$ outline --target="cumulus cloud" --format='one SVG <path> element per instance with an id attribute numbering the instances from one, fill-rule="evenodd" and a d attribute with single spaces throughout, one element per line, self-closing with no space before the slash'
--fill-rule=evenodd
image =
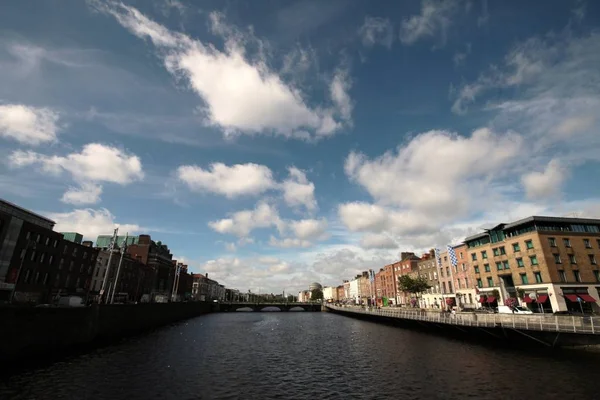
<path id="1" fill-rule="evenodd" d="M 115 221 L 115 216 L 108 210 L 104 208 L 96 209 L 84 208 L 86 209 L 76 209 L 70 212 L 62 213 L 53 213 L 47 214 L 47 217 L 56 222 L 55 231 L 62 232 L 76 232 L 80 233 L 87 239 L 95 241 L 98 235 L 110 234 L 118 226 L 121 233 L 129 232 L 130 234 L 139 233 L 143 228 L 136 224 L 120 224 Z"/>
<path id="2" fill-rule="evenodd" d="M 79 187 L 70 187 L 68 191 L 64 193 L 61 199 L 62 202 L 70 204 L 76 205 L 97 204 L 100 200 L 100 196 L 102 192 L 102 187 L 99 185 L 91 183 L 84 183 Z"/>
<path id="3" fill-rule="evenodd" d="M 326 234 L 326 230 L 328 225 L 326 219 L 302 219 L 304 220 L 292 221 L 288 224 L 290 231 L 292 231 L 296 238 L 303 239 L 312 240 L 319 239 L 323 238 Z"/>
<path id="4" fill-rule="evenodd" d="M 314 211 L 317 207 L 317 202 L 314 195 L 315 189 L 315 185 L 307 179 L 306 174 L 301 170 L 295 167 L 288 167 L 289 177 L 281 183 L 281 188 L 283 192 L 284 200 L 288 206 L 297 208 L 300 207 L 304 207 L 309 211 Z"/>
<path id="5" fill-rule="evenodd" d="M 390 19 L 385 18 L 366 16 L 363 25 L 359 28 L 358 33 L 364 46 L 370 47 L 379 44 L 391 49 L 394 39 L 394 31 L 393 26 L 389 20 Z"/>
<path id="6" fill-rule="evenodd" d="M 361 247 L 365 249 L 393 249 L 398 248 L 398 245 L 393 238 L 385 234 L 366 234 L 361 238 L 360 243 Z"/>
<path id="7" fill-rule="evenodd" d="M 278 239 L 274 236 L 270 236 L 269 245 L 274 247 L 289 248 L 306 248 L 312 246 L 312 244 L 310 241 L 297 238 L 284 238 Z"/>
<path id="8" fill-rule="evenodd" d="M 522 182 L 528 198 L 533 200 L 555 196 L 560 192 L 562 185 L 567 176 L 567 172 L 565 168 L 558 160 L 554 159 L 549 162 L 544 171 L 541 172 L 535 171 L 530 172 L 522 176 Z"/>
<path id="9" fill-rule="evenodd" d="M 459 9 L 459 0 L 438 1 L 432 0 L 422 0 L 420 14 L 412 16 L 402 21 L 400 29 L 400 39 L 403 44 L 410 45 L 415 43 L 423 38 L 439 36 L 443 44 L 446 40 L 446 33 L 448 29 L 453 23 L 453 19 L 456 13 Z"/>
<path id="10" fill-rule="evenodd" d="M 9 157 L 8 162 L 10 167 L 19 168 L 30 166 L 39 166 L 41 172 L 59 175 L 63 172 L 68 172 L 81 188 L 70 188 L 63 197 L 63 201 L 78 204 L 93 203 L 98 202 L 102 187 L 95 183 L 104 182 L 114 183 L 125 185 L 135 181 L 143 179 L 144 175 L 139 157 L 117 148 L 97 143 L 92 143 L 84 146 L 80 153 L 72 153 L 65 156 L 50 156 L 31 151 L 14 151 Z"/>
<path id="11" fill-rule="evenodd" d="M 192 165 L 186 165 L 180 166 L 177 170 L 177 177 L 187 185 L 190 189 L 200 192 L 207 192 L 219 194 L 231 198 L 247 195 L 255 195 L 260 194 L 274 187 L 275 183 L 273 179 L 272 171 L 267 166 L 249 163 L 250 164 L 239 164 L 228 166 L 222 163 L 212 163 L 208 169 L 204 169 L 198 166 Z"/>
<path id="12" fill-rule="evenodd" d="M 259 202 L 253 210 L 244 210 L 233 213 L 227 218 L 209 222 L 208 226 L 215 231 L 224 234 L 231 234 L 240 237 L 247 237 L 254 229 L 275 227 L 282 232 L 285 228 L 284 223 L 279 216 L 278 210 L 273 206 L 265 202 Z"/>
<path id="13" fill-rule="evenodd" d="M 60 129 L 58 125 L 59 114 L 51 109 L 45 108 L 39 108 L 17 104 L 0 104 L 0 136 L 18 141 L 25 144 L 36 145 L 56 141 L 57 134 Z"/>
<path id="14" fill-rule="evenodd" d="M 211 31 L 225 38 L 225 48 L 221 50 L 181 33 L 173 32 L 148 18 L 135 8 L 113 2 L 93 2 L 96 9 L 113 16 L 125 28 L 138 37 L 150 40 L 157 49 L 168 71 L 175 76 L 186 80 L 193 91 L 204 100 L 206 122 L 221 129 L 227 134 L 271 134 L 312 140 L 335 133 L 347 122 L 346 108 L 340 108 L 339 99 L 332 99 L 333 107 L 321 106 L 311 107 L 297 88 L 287 83 L 269 67 L 269 62 L 264 51 L 265 43 L 256 38 L 249 32 L 243 32 L 225 23 L 221 13 L 210 13 Z M 246 46 L 250 41 L 260 49 L 252 59 Z M 335 120 L 336 113 L 341 114 L 341 119 Z M 332 85 L 338 87 L 334 77 Z M 349 88 L 342 85 L 345 91 Z"/>

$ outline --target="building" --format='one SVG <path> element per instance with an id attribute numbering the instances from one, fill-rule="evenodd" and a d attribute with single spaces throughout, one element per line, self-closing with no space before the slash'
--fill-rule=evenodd
<path id="1" fill-rule="evenodd" d="M 415 278 L 418 274 L 418 263 L 421 259 L 412 252 L 402 252 L 400 261 L 393 264 L 394 268 L 396 292 L 396 305 L 411 306 L 411 294 L 400 291 L 398 287 L 398 277 L 405 275 Z"/>
<path id="2" fill-rule="evenodd" d="M 453 269 L 453 286 L 455 289 L 455 298 L 459 307 L 464 310 L 474 309 L 478 307 L 477 294 L 475 287 L 475 280 L 476 280 L 469 262 L 467 252 L 467 246 L 464 244 L 453 247 L 457 260 L 457 265 L 452 267 Z"/>
<path id="3" fill-rule="evenodd" d="M 390 264 L 383 267 L 383 269 L 379 272 L 380 276 L 381 294 L 381 304 L 385 306 L 397 304 L 396 302 L 397 296 L 397 279 L 396 275 L 395 270 L 398 266 L 393 264 Z M 379 285 L 377 288 L 379 289 Z"/>
<path id="4" fill-rule="evenodd" d="M 440 286 L 438 278 L 438 270 L 435 257 L 435 251 L 432 249 L 429 253 L 425 253 L 417 263 L 418 276 L 424 278 L 431 287 L 426 292 L 422 293 L 419 300 L 421 308 L 439 308 L 441 303 L 440 293 Z"/>
<path id="5" fill-rule="evenodd" d="M 344 280 L 343 283 L 344 290 L 344 294 L 343 298 L 345 303 L 351 302 L 352 301 L 350 297 L 350 283 L 348 280 Z"/>
<path id="6" fill-rule="evenodd" d="M 361 275 L 359 279 L 360 296 L 360 300 L 361 304 L 368 305 L 370 306 L 374 300 L 374 289 L 372 283 L 370 279 L 370 274 L 371 270 L 367 271 L 364 271 Z"/>
<path id="7" fill-rule="evenodd" d="M 93 271 L 95 267 L 99 250 L 92 247 L 92 241 L 87 241 L 81 242 L 83 235 L 76 233 L 70 233 L 65 236 L 76 241 L 71 241 L 66 239 L 61 241 L 59 247 L 61 251 L 58 269 L 54 280 L 53 295 L 77 295 L 84 296 L 89 302 L 90 298 L 90 289 Z"/>
<path id="8" fill-rule="evenodd" d="M 360 275 L 359 275 L 349 282 L 349 289 L 348 298 L 352 304 L 360 304 Z"/>
<path id="9" fill-rule="evenodd" d="M 323 289 L 323 300 L 327 302 L 335 302 L 338 300 L 337 293 L 337 287 L 325 286 Z"/>
<path id="10" fill-rule="evenodd" d="M 225 288 L 216 281 L 209 278 L 208 273 L 204 274 L 192 274 L 192 282 L 191 297 L 193 300 L 204 301 L 223 301 L 225 298 Z"/>
<path id="11" fill-rule="evenodd" d="M 311 299 L 311 291 L 309 290 L 303 290 L 299 292 L 298 297 L 298 302 L 309 302 Z"/>
<path id="12" fill-rule="evenodd" d="M 479 302 L 488 303 L 491 297 L 501 305 L 510 297 L 535 312 L 570 311 L 598 312 L 598 302 L 600 298 L 600 270 L 597 263 L 600 258 L 600 220 L 596 219 L 566 218 L 533 216 L 515 222 L 499 224 L 493 228 L 467 238 L 464 240 L 479 295 Z"/>
<path id="13" fill-rule="evenodd" d="M 338 285 L 336 289 L 336 301 L 341 302 L 345 300 L 344 285 Z"/>
<path id="14" fill-rule="evenodd" d="M 108 271 L 108 276 L 106 279 L 106 292 L 112 291 L 115 284 L 119 263 L 121 263 L 115 296 L 115 302 L 139 302 L 144 294 L 150 295 L 152 288 L 150 285 L 150 280 L 145 278 L 150 272 L 149 268 L 138 259 L 133 258 L 126 252 L 121 252 L 121 248 L 117 247 L 113 251 L 113 256 L 110 263 L 110 268 L 108 268 L 110 255 L 109 249 L 98 249 L 99 252 L 93 274 L 90 289 L 90 293 L 96 300 L 100 293 L 105 276 Z M 121 262 L 121 253 L 123 256 Z"/>

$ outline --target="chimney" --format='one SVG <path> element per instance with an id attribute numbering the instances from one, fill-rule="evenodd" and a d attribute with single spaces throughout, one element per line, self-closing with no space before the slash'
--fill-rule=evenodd
<path id="1" fill-rule="evenodd" d="M 205 276 L 208 280 L 209 274 L 208 273 L 205 273 Z"/>

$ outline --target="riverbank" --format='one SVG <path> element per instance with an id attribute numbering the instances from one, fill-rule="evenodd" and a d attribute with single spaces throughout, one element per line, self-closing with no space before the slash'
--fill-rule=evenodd
<path id="1" fill-rule="evenodd" d="M 445 314 L 428 312 L 419 310 L 393 309 L 389 308 L 368 310 L 360 307 L 345 307 L 327 306 L 329 311 L 351 317 L 399 326 L 408 329 L 412 329 L 477 341 L 492 341 L 513 346 L 552 348 L 569 348 L 593 351 L 600 351 L 600 330 L 595 327 L 594 322 L 598 318 L 544 315 L 526 316 L 491 314 L 461 313 L 457 314 Z"/>
<path id="2" fill-rule="evenodd" d="M 208 313 L 212 311 L 212 304 L 208 302 L 186 302 L 184 303 L 166 303 L 111 305 L 93 305 L 89 307 L 69 308 L 0 307 L 0 318 L 2 325 L 0 332 L 0 359 L 17 363 L 40 359 L 58 357 L 80 349 L 99 345 L 172 323 Z"/>

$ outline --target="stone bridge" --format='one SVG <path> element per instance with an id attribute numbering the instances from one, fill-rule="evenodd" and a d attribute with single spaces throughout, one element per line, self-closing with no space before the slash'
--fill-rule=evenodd
<path id="1" fill-rule="evenodd" d="M 313 311 L 311 312 L 321 311 L 321 304 L 317 303 L 263 303 L 241 302 L 221 302 L 216 309 L 216 311 L 225 312 L 245 311 L 249 308 L 253 311 Z"/>

